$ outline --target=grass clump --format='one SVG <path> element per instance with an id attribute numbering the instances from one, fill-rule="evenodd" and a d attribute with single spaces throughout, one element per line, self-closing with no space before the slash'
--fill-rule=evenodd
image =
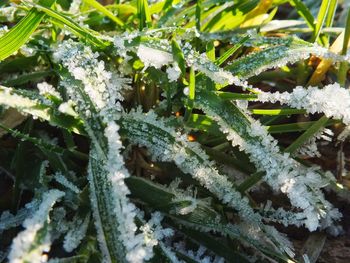
<path id="1" fill-rule="evenodd" d="M 0 129 L 1 190 L 3 198 L 0 205 L 1 262 L 267 262 L 315 262 L 315 254 L 295 250 L 288 235 L 294 227 L 305 229 L 307 233 L 319 232 L 337 235 L 342 233 L 342 213 L 328 197 L 334 193 L 347 198 L 348 192 L 342 184 L 346 172 L 342 157 L 337 161 L 338 173 L 328 167 L 316 165 L 325 155 L 322 149 L 335 149 L 341 144 L 339 156 L 344 156 L 343 147 L 349 132 L 350 100 L 347 78 L 348 65 L 349 21 L 343 11 L 344 6 L 336 1 L 319 1 L 317 6 L 307 1 L 176 1 L 106 1 L 101 3 L 94 0 L 41 0 L 17 2 L 4 1 L 0 5 L 0 100 L 1 110 Z"/>

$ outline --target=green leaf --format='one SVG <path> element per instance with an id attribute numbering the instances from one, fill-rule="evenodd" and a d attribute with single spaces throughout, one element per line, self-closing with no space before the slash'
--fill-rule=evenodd
<path id="1" fill-rule="evenodd" d="M 37 81 L 42 79 L 48 76 L 50 76 L 54 75 L 54 72 L 50 70 L 48 71 L 43 71 L 30 73 L 21 75 L 16 78 L 13 79 L 9 79 L 3 82 L 2 84 L 6 86 L 17 86 L 25 84 L 32 81 Z"/>
<path id="2" fill-rule="evenodd" d="M 312 121 L 310 122 L 300 122 L 288 124 L 273 125 L 269 126 L 266 127 L 269 133 L 274 134 L 282 133 L 295 132 L 305 131 L 315 123 L 316 122 Z M 329 126 L 333 125 L 337 123 L 341 123 L 341 121 L 335 120 L 329 120 L 326 124 L 325 126 Z"/>
<path id="3" fill-rule="evenodd" d="M 29 38 L 39 25 L 43 18 L 44 18 L 45 14 L 33 8 L 32 8 L 26 16 L 8 32 L 0 38 L 0 61 L 3 60 L 11 55 L 15 52 L 26 43 Z M 57 0 L 40 0 L 38 3 L 46 7 L 50 7 Z"/>
<path id="4" fill-rule="evenodd" d="M 283 108 L 281 109 L 253 109 L 251 110 L 252 114 L 257 115 L 269 115 L 278 116 L 283 115 L 302 114 L 306 114 L 306 111 L 302 109 L 291 109 Z"/>

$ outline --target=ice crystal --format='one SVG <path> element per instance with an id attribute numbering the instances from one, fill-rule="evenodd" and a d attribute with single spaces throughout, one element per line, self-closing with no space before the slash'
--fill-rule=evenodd
<path id="1" fill-rule="evenodd" d="M 75 15 L 76 14 L 79 12 L 80 6 L 82 4 L 82 0 L 73 0 L 70 5 L 69 12 L 70 13 Z"/>
<path id="2" fill-rule="evenodd" d="M 70 190 L 77 194 L 79 194 L 81 191 L 78 187 L 68 180 L 63 174 L 58 172 L 54 175 L 54 179 L 59 183 Z"/>
<path id="3" fill-rule="evenodd" d="M 211 79 L 216 83 L 221 84 L 233 84 L 237 86 L 246 88 L 251 86 L 245 81 L 240 80 L 237 76 L 233 75 L 231 72 L 224 70 L 216 65 L 207 58 L 206 54 L 198 54 L 190 44 L 187 41 L 182 48 L 186 61 L 189 66 L 193 66 L 195 70 L 203 73 Z"/>
<path id="4" fill-rule="evenodd" d="M 175 61 L 172 66 L 168 67 L 166 71 L 167 72 L 169 81 L 171 82 L 178 81 L 176 80 L 180 77 L 181 71 L 177 63 Z"/>
<path id="5" fill-rule="evenodd" d="M 42 95 L 51 95 L 61 99 L 61 95 L 57 92 L 53 86 L 45 81 L 43 82 L 41 82 L 36 85 L 39 91 L 39 94 Z"/>
<path id="6" fill-rule="evenodd" d="M 257 75 L 270 69 L 277 68 L 287 65 L 288 63 L 292 63 L 309 58 L 311 54 L 336 62 L 340 61 L 344 61 L 347 59 L 345 57 L 329 52 L 328 49 L 316 45 L 304 44 L 282 45 L 269 47 L 261 51 L 251 53 L 234 61 L 231 65 L 228 66 L 231 71 L 238 75 L 242 78 L 246 79 L 255 75 Z"/>
<path id="7" fill-rule="evenodd" d="M 330 118 L 341 119 L 346 125 L 350 125 L 350 94 L 349 90 L 341 87 L 337 82 L 326 86 L 321 89 L 314 87 L 302 88 L 304 87 L 299 86 L 293 89 L 291 93 L 285 92 L 282 93 L 278 92 L 273 93 L 263 92 L 258 93 L 258 100 L 264 102 L 271 102 L 273 103 L 278 102 L 289 105 L 289 106 L 300 109 L 305 109 L 309 113 L 323 113 Z"/>
<path id="8" fill-rule="evenodd" d="M 317 140 L 318 140 L 322 139 L 326 141 L 330 141 L 332 140 L 330 136 L 334 135 L 332 134 L 334 133 L 330 130 L 325 128 L 321 130 L 320 130 L 304 143 L 297 151 L 297 153 L 301 155 L 305 155 L 311 157 L 320 157 L 321 155 L 319 151 L 318 152 Z"/>
<path id="9" fill-rule="evenodd" d="M 120 76 L 114 71 L 107 71 L 104 61 L 98 59 L 99 54 L 92 52 L 91 48 L 69 40 L 59 45 L 53 56 L 56 61 L 61 63 L 65 66 L 75 79 L 81 81 L 84 89 L 91 101 L 101 113 L 101 116 L 109 119 L 108 112 L 120 111 L 121 109 L 117 102 L 123 100 L 121 93 L 123 89 L 128 88 L 128 84 L 129 80 Z M 88 103 L 84 100 L 80 99 L 81 97 L 76 89 L 72 88 L 72 83 L 61 81 L 62 84 L 67 87 L 67 90 L 72 98 L 77 103 L 82 107 Z"/>
<path id="10" fill-rule="evenodd" d="M 200 245 L 196 251 L 191 250 L 187 250 L 186 247 L 185 242 L 178 242 L 173 244 L 176 250 L 177 251 L 191 259 L 197 262 L 210 263 L 223 263 L 225 262 L 223 258 L 216 256 L 214 258 L 207 254 L 211 254 L 210 253 L 207 249 L 207 248 L 201 245 Z"/>
<path id="11" fill-rule="evenodd" d="M 31 202 L 26 204 L 25 207 L 17 211 L 16 215 L 11 214 L 9 211 L 5 211 L 1 214 L 0 219 L 0 233 L 4 230 L 21 225 L 25 219 L 31 215 L 37 210 L 40 203 L 39 200 L 36 199 Z"/>
<path id="12" fill-rule="evenodd" d="M 77 248 L 82 240 L 85 236 L 90 220 L 90 214 L 88 214 L 84 219 L 78 218 L 80 217 L 75 217 L 71 225 L 69 230 L 64 238 L 63 247 L 67 252 L 71 252 L 76 248 Z"/>
<path id="13" fill-rule="evenodd" d="M 37 211 L 30 217 L 26 219 L 23 223 L 24 230 L 15 237 L 11 246 L 11 250 L 8 256 L 9 261 L 15 263 L 19 263 L 24 261 L 29 262 L 45 262 L 47 258 L 41 252 L 48 252 L 50 248 L 50 240 L 49 233 L 46 233 L 42 238 L 41 236 L 39 241 L 37 235 L 42 229 L 49 220 L 49 213 L 52 207 L 56 201 L 64 195 L 64 193 L 60 191 L 56 190 L 51 190 L 43 194 L 42 201 Z M 32 248 L 33 242 L 37 242 L 35 249 Z"/>

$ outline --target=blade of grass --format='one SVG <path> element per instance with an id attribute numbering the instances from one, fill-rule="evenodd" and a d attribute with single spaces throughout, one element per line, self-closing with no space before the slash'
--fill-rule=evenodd
<path id="1" fill-rule="evenodd" d="M 62 28 L 67 29 L 67 28 L 71 30 L 75 35 L 89 42 L 96 47 L 100 48 L 104 48 L 109 45 L 108 44 L 108 43 L 101 40 L 95 36 L 100 34 L 89 29 L 89 30 L 85 29 L 75 22 L 61 13 L 51 9 L 39 4 L 33 4 L 33 5 L 36 9 L 41 11 L 43 12 L 51 18 L 53 23 L 56 21 L 55 25 L 56 24 Z"/>
<path id="2" fill-rule="evenodd" d="M 219 91 L 215 93 L 222 99 L 225 100 L 252 100 L 257 99 L 257 95 L 253 94 L 244 94 L 229 92 L 221 92 Z"/>
<path id="3" fill-rule="evenodd" d="M 335 14 L 337 7 L 338 0 L 331 0 L 330 3 L 326 18 L 324 26 L 326 28 L 332 27 Z M 329 35 L 324 35 L 320 37 L 323 43 L 324 42 L 326 47 L 330 46 L 329 45 Z M 321 32 L 322 34 L 322 30 L 321 28 Z"/>
<path id="4" fill-rule="evenodd" d="M 196 29 L 199 31 L 201 31 L 201 4 L 202 0 L 198 0 L 196 4 L 195 21 L 196 19 Z"/>
<path id="5" fill-rule="evenodd" d="M 342 49 L 341 54 L 344 55 L 347 53 L 348 45 L 349 47 L 350 31 L 350 8 L 348 11 L 346 23 L 345 28 L 345 32 L 344 36 L 343 45 Z M 346 82 L 348 69 L 349 67 L 348 62 L 345 61 L 340 63 L 339 68 L 338 77 L 338 81 L 340 85 L 345 86 Z"/>
<path id="6" fill-rule="evenodd" d="M 315 28 L 315 21 L 313 16 L 307 6 L 300 0 L 289 0 L 290 4 L 296 8 L 297 12 L 306 22 L 310 29 L 314 30 Z"/>
<path id="7" fill-rule="evenodd" d="M 252 114 L 257 115 L 277 115 L 275 116 L 284 115 L 301 114 L 305 114 L 306 112 L 305 110 L 301 109 L 287 109 L 281 108 L 283 109 L 252 109 L 251 112 Z"/>
<path id="8" fill-rule="evenodd" d="M 190 72 L 190 77 L 189 84 L 188 89 L 189 87 L 189 93 L 187 102 L 186 111 L 184 116 L 184 120 L 187 121 L 189 118 L 191 114 L 193 107 L 195 96 L 195 72 L 193 67 L 191 67 Z"/>
<path id="9" fill-rule="evenodd" d="M 94 0 L 84 0 L 85 2 L 93 7 L 97 10 L 102 13 L 113 21 L 118 25 L 122 27 L 124 26 L 124 22 L 113 14 L 113 13 L 106 8 L 98 2 Z"/>
<path id="10" fill-rule="evenodd" d="M 215 61 L 215 65 L 216 63 L 219 67 L 221 65 L 230 57 L 247 41 L 250 37 L 247 35 L 236 44 L 228 50 L 221 56 Z"/>
<path id="11" fill-rule="evenodd" d="M 43 18 L 44 18 L 45 14 L 33 8 L 32 8 L 26 16 L 15 26 L 8 32 L 0 38 L 0 61 L 8 57 L 18 50 L 21 46 L 25 44 L 29 38 L 39 25 Z M 56 0 L 40 0 L 38 4 L 48 7 L 52 6 Z"/>
<path id="12" fill-rule="evenodd" d="M 172 51 L 174 59 L 177 63 L 180 69 L 183 76 L 185 75 L 186 71 L 186 64 L 185 60 L 184 55 L 179 45 L 174 38 L 173 40 L 172 38 L 171 46 L 172 44 Z"/>
<path id="13" fill-rule="evenodd" d="M 151 25 L 152 21 L 148 4 L 147 0 L 137 0 L 137 9 L 138 13 L 137 13 L 139 20 L 139 30 L 141 30 L 145 27 L 149 27 Z"/>
<path id="14" fill-rule="evenodd" d="M 212 41 L 208 41 L 206 45 L 206 54 L 209 60 L 213 62 L 215 61 L 215 56 L 216 58 L 215 51 L 214 41 L 210 40 Z"/>
<path id="15" fill-rule="evenodd" d="M 285 152 L 293 153 L 294 152 L 298 149 L 308 140 L 321 129 L 325 126 L 329 119 L 325 116 L 322 116 L 319 120 L 315 122 L 300 136 L 290 145 L 285 149 Z"/>
<path id="16" fill-rule="evenodd" d="M 329 9 L 331 1 L 332 0 L 322 0 L 322 2 L 317 18 L 315 28 L 313 34 L 311 38 L 311 42 L 313 42 L 318 41 L 321 29 L 326 19 L 327 13 Z M 326 43 L 321 43 L 324 44 Z"/>
<path id="17" fill-rule="evenodd" d="M 266 127 L 269 133 L 274 134 L 282 133 L 295 132 L 305 131 L 315 123 L 314 121 L 309 121 L 311 122 L 302 122 L 287 124 L 283 124 L 267 126 Z M 325 126 L 330 126 L 340 122 L 342 121 L 334 120 L 328 120 L 328 121 Z"/>

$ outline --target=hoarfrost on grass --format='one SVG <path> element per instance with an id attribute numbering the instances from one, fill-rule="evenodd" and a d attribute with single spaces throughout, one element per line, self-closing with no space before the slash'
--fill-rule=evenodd
<path id="1" fill-rule="evenodd" d="M 9 261 L 15 263 L 19 263 L 24 261 L 29 262 L 46 262 L 47 256 L 43 255 L 43 252 L 48 252 L 51 244 L 50 240 L 50 236 L 48 230 L 42 229 L 49 226 L 45 225 L 49 222 L 49 213 L 56 201 L 60 198 L 64 196 L 64 193 L 58 190 L 51 190 L 43 194 L 41 203 L 38 208 L 31 217 L 28 217 L 23 223 L 24 230 L 17 235 L 13 240 L 11 247 L 11 250 L 8 256 Z M 44 231 L 43 236 L 38 236 L 39 231 Z"/>

